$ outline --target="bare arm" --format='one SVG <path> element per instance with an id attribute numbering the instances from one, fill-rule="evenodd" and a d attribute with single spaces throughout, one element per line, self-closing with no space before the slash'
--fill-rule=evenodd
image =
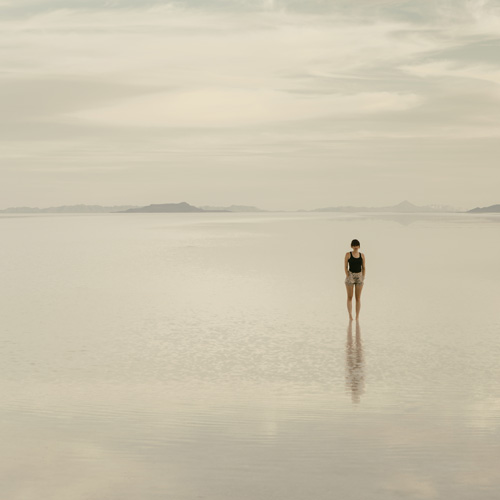
<path id="1" fill-rule="evenodd" d="M 347 252 L 345 256 L 344 263 L 344 267 L 346 276 L 349 276 L 348 265 L 349 253 Z"/>
<path id="2" fill-rule="evenodd" d="M 362 268 L 362 274 L 363 278 L 365 277 L 366 267 L 366 259 L 364 254 L 362 253 L 361 253 L 363 265 Z"/>

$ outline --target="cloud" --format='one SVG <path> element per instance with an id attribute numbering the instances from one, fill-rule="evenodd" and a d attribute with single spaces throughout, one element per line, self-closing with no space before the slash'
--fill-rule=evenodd
<path id="1" fill-rule="evenodd" d="M 459 61 L 441 60 L 431 62 L 413 65 L 414 66 L 401 66 L 400 68 L 404 71 L 422 78 L 448 78 L 446 79 L 460 78 L 477 80 L 490 83 L 496 85 L 500 84 L 500 65 L 486 64 L 482 63 L 470 64 L 465 64 Z"/>
<path id="2" fill-rule="evenodd" d="M 4 3 L 0 27 L 6 40 L 0 53 L 0 132 L 1 140 L 0 167 L 11 171 L 66 168 L 82 169 L 90 162 L 115 168 L 126 163 L 171 165 L 180 161 L 195 168 L 201 154 L 239 159 L 244 168 L 254 168 L 247 159 L 256 154 L 271 166 L 285 155 L 294 156 L 296 172 L 313 158 L 337 156 L 358 162 L 367 141 L 382 141 L 386 152 L 397 148 L 399 156 L 390 160 L 402 167 L 422 153 L 422 141 L 441 141 L 441 152 L 449 148 L 449 139 L 474 140 L 500 137 L 498 88 L 500 69 L 497 54 L 500 43 L 500 17 L 498 2 L 482 0 L 433 1 L 379 0 L 338 1 L 314 0 L 223 0 L 127 1 L 67 0 L 22 0 Z M 388 160 L 381 155 L 365 159 L 373 170 Z M 462 162 L 458 154 L 446 161 Z M 493 161 L 488 157 L 479 159 L 485 165 Z"/>
<path id="3" fill-rule="evenodd" d="M 152 94 L 125 100 L 117 105 L 79 112 L 69 116 L 85 121 L 121 126 L 148 126 L 189 127 L 221 126 L 226 127 L 295 120 L 301 120 L 323 116 L 340 116 L 405 110 L 420 104 L 420 98 L 413 94 L 397 94 L 385 92 L 348 95 L 317 95 L 311 96 L 295 95 L 273 90 L 261 89 L 204 88 L 180 92 Z"/>

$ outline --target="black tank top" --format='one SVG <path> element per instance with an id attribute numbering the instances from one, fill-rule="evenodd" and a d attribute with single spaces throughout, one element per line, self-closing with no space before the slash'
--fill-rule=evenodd
<path id="1" fill-rule="evenodd" d="M 356 258 L 352 255 L 352 252 L 350 252 L 350 258 L 348 259 L 349 265 L 349 270 L 356 273 L 361 272 L 362 268 L 362 258 L 360 253 L 360 257 Z"/>

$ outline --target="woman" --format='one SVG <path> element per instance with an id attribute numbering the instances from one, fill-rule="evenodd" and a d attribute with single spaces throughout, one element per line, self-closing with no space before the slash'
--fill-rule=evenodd
<path id="1" fill-rule="evenodd" d="M 354 288 L 355 288 L 356 304 L 356 320 L 359 319 L 360 307 L 361 303 L 360 298 L 365 276 L 366 266 L 366 260 L 364 254 L 359 252 L 360 244 L 359 240 L 353 239 L 351 243 L 352 251 L 346 253 L 344 264 L 346 276 L 345 282 L 347 291 L 347 307 L 350 320 L 352 320 L 352 300 Z"/>

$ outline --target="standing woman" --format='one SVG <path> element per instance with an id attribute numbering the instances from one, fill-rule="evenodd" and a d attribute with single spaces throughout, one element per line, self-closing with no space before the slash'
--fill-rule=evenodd
<path id="1" fill-rule="evenodd" d="M 356 306 L 356 320 L 359 319 L 360 308 L 361 304 L 360 299 L 362 289 L 364 281 L 366 266 L 366 260 L 364 254 L 359 252 L 360 244 L 359 240 L 353 239 L 351 243 L 352 251 L 346 253 L 344 263 L 346 277 L 345 281 L 347 292 L 347 307 L 350 320 L 352 320 L 352 301 L 354 288 L 355 288 Z"/>

